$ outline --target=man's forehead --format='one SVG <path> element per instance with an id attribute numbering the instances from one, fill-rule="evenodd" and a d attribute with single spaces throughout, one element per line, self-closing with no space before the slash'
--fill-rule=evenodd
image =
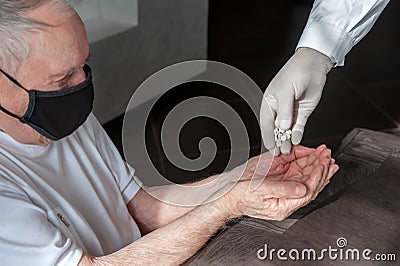
<path id="1" fill-rule="evenodd" d="M 31 41 L 31 48 L 30 55 L 28 59 L 32 65 L 36 65 L 46 66 L 42 71 L 47 78 L 55 78 L 72 73 L 81 67 L 87 61 L 89 54 L 89 48 L 83 24 L 79 17 L 76 13 L 68 16 L 59 16 L 53 12 L 54 10 L 50 7 L 38 7 L 30 16 L 34 19 L 42 21 L 50 26 L 46 27 L 38 32 L 36 36 L 32 36 Z"/>
<path id="2" fill-rule="evenodd" d="M 86 58 L 83 64 L 77 65 L 72 65 L 69 67 L 65 67 L 64 69 L 66 70 L 62 70 L 55 73 L 50 73 L 49 76 L 50 79 L 55 79 L 70 75 L 79 70 L 89 61 L 90 57 L 90 51 L 89 54 Z"/>

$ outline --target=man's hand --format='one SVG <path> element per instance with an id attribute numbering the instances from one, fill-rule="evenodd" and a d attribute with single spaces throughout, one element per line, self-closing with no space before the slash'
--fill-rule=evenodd
<path id="1" fill-rule="evenodd" d="M 313 153 L 316 149 L 298 145 L 293 147 L 293 148 L 289 154 L 282 154 L 279 156 L 275 157 L 268 153 L 264 153 L 260 155 L 254 157 L 250 159 L 247 163 L 245 170 L 242 175 L 241 179 L 244 180 L 257 178 L 268 177 L 281 174 L 286 173 L 289 167 L 292 162 L 301 158 L 306 157 Z"/>
<path id="2" fill-rule="evenodd" d="M 269 153 L 251 159 L 248 164 L 237 167 L 228 173 L 226 177 L 229 183 L 229 177 L 238 173 L 248 173 L 237 184 L 233 189 L 222 197 L 209 203 L 193 208 L 177 210 L 166 208 L 158 209 L 168 217 L 164 219 L 167 223 L 155 230 L 154 225 L 147 226 L 154 230 L 128 246 L 112 254 L 101 257 L 94 257 L 84 254 L 79 264 L 80 266 L 105 265 L 160 264 L 180 264 L 195 253 L 219 227 L 232 218 L 244 215 L 265 219 L 281 220 L 288 216 L 297 209 L 311 202 L 326 185 L 338 168 L 330 156 L 330 152 L 325 146 L 321 146 L 316 149 L 311 149 L 299 146 L 294 148 L 290 155 L 283 155 L 275 159 L 272 163 L 271 172 L 266 169 L 253 168 L 253 164 L 264 163 L 273 158 Z M 136 221 L 147 223 L 150 218 L 154 219 L 154 212 L 151 211 L 155 201 L 147 197 L 145 193 L 140 193 L 144 199 L 137 201 L 141 204 L 133 204 L 129 206 Z M 255 191 L 249 191 L 249 185 L 252 177 L 259 177 L 266 178 Z M 150 213 L 146 219 L 137 220 L 136 212 Z M 173 218 L 171 211 L 183 216 Z M 147 205 L 143 203 L 149 201 Z"/>
<path id="3" fill-rule="evenodd" d="M 180 199 L 190 199 L 200 204 L 205 201 L 211 201 L 221 196 L 229 191 L 235 184 L 239 180 L 261 179 L 265 177 L 272 180 L 288 172 L 290 165 L 304 157 L 308 156 L 316 150 L 298 145 L 293 148 L 291 154 L 274 157 L 268 152 L 252 158 L 246 163 L 228 172 L 218 175 L 212 176 L 204 180 L 189 185 L 185 187 L 181 185 L 171 185 L 159 187 L 146 188 L 146 191 L 141 189 L 135 197 L 127 206 L 132 216 L 138 224 L 142 234 L 146 234 L 169 223 L 174 220 L 182 216 L 194 208 L 196 206 L 191 206 L 168 204 L 168 202 L 176 202 Z M 294 196 L 293 192 L 295 188 L 288 188 L 289 192 L 289 196 Z M 153 196 L 155 195 L 165 200 L 159 200 Z M 288 183 L 283 183 L 284 187 Z"/>
<path id="4" fill-rule="evenodd" d="M 233 216 L 237 216 L 246 215 L 258 218 L 272 220 L 282 220 L 299 208 L 306 205 L 316 198 L 319 192 L 328 184 L 330 179 L 339 168 L 331 157 L 331 152 L 324 144 L 315 150 L 303 147 L 295 148 L 293 152 L 289 155 L 278 158 L 277 163 L 273 163 L 272 173 L 268 174 L 262 184 L 254 191 L 249 191 L 249 184 L 250 180 L 241 180 L 232 191 L 225 196 L 221 200 L 225 202 L 224 208 L 232 210 Z M 253 178 L 265 178 L 265 176 L 260 175 L 265 171 L 256 169 L 253 173 Z M 302 157 L 296 158 L 296 153 L 303 155 Z"/>
<path id="5" fill-rule="evenodd" d="M 262 135 L 265 147 L 269 150 L 276 156 L 281 152 L 285 154 L 289 154 L 291 150 L 291 144 L 296 145 L 300 143 L 303 135 L 305 125 L 309 117 L 319 103 L 326 80 L 326 76 L 333 64 L 330 58 L 312 49 L 306 48 L 299 48 L 273 79 L 267 88 L 265 92 L 261 107 L 260 120 Z M 279 149 L 275 144 L 274 131 L 275 127 L 285 130 L 292 129 L 292 135 L 291 140 L 284 141 Z"/>

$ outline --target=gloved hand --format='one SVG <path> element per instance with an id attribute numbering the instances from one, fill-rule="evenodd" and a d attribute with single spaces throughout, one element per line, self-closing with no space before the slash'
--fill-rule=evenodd
<path id="1" fill-rule="evenodd" d="M 326 76 L 333 66 L 332 60 L 327 56 L 315 50 L 308 48 L 299 48 L 273 79 L 265 91 L 261 107 L 260 120 L 261 130 L 264 144 L 271 153 L 276 156 L 281 152 L 284 154 L 290 153 L 292 144 L 296 145 L 300 143 L 303 136 L 304 128 L 309 117 L 319 103 L 326 80 Z M 276 145 L 274 135 L 274 131 L 275 127 L 284 130 L 292 129 L 291 141 L 289 140 L 283 142 L 281 147 L 275 149 Z"/>

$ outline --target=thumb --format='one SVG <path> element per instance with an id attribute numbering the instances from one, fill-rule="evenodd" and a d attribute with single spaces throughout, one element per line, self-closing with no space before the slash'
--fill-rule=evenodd
<path id="1" fill-rule="evenodd" d="M 283 130 L 287 130 L 291 128 L 292 124 L 293 115 L 294 103 L 294 96 L 292 95 L 287 95 L 283 94 L 284 97 L 280 97 L 278 98 L 277 107 L 277 114 L 278 124 L 279 128 Z"/>
<path id="2" fill-rule="evenodd" d="M 282 181 L 270 180 L 266 179 L 260 187 L 260 192 L 264 193 L 266 197 L 267 196 L 268 196 L 272 198 L 298 198 L 302 197 L 306 194 L 306 190 L 307 190 L 305 185 L 299 182 L 293 181 Z"/>

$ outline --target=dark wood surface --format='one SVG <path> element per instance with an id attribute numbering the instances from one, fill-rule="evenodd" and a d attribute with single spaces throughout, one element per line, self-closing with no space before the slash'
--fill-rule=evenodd
<path id="1" fill-rule="evenodd" d="M 378 132 L 362 129 L 355 129 L 345 137 L 335 157 L 341 168 L 330 184 L 318 197 L 313 203 L 299 210 L 286 220 L 281 222 L 267 221 L 245 217 L 237 220 L 226 226 L 208 242 L 206 246 L 185 264 L 192 265 L 292 265 L 312 264 L 317 265 L 400 265 L 400 137 Z M 257 251 L 266 244 L 271 248 L 297 249 L 312 248 L 318 251 L 329 246 L 337 249 L 336 240 L 341 237 L 346 238 L 348 244 L 345 248 L 371 249 L 374 253 L 396 253 L 397 262 L 377 262 L 334 260 L 326 259 L 322 261 L 282 261 L 277 259 L 271 260 L 261 260 L 257 258 Z"/>

